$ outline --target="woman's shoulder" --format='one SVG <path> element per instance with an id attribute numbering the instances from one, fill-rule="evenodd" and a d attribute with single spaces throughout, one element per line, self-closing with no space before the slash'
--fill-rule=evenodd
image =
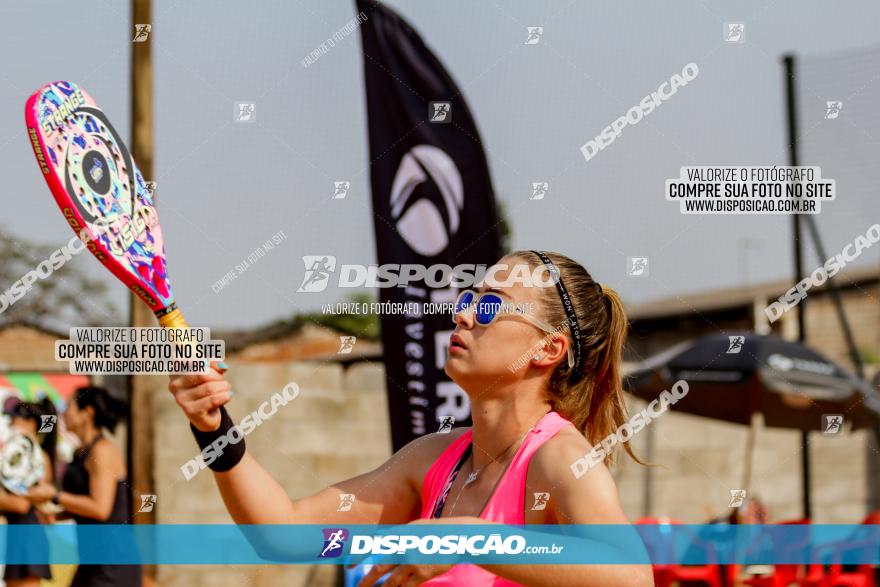
<path id="1" fill-rule="evenodd" d="M 452 429 L 447 432 L 437 432 L 424 435 L 406 446 L 412 445 L 420 459 L 433 463 L 446 449 L 463 435 L 470 431 L 470 427 L 462 427 Z"/>
<path id="2" fill-rule="evenodd" d="M 404 462 L 412 481 L 419 487 L 430 468 L 449 446 L 470 430 L 469 426 L 453 429 L 447 432 L 437 432 L 424 435 L 412 441 L 395 453 L 394 458 Z"/>
<path id="3" fill-rule="evenodd" d="M 110 467 L 115 469 L 124 468 L 124 462 L 122 458 L 122 454 L 113 442 L 105 437 L 101 437 L 95 441 L 93 445 L 89 448 L 86 458 L 86 463 L 91 466 Z"/>
<path id="4" fill-rule="evenodd" d="M 580 464 L 584 458 L 589 456 L 593 446 L 575 426 L 566 426 L 548 440 L 535 452 L 529 466 L 528 477 L 529 486 L 554 488 L 551 500 L 553 516 L 560 516 L 559 512 L 564 512 L 563 518 L 570 520 L 605 520 L 609 523 L 615 523 L 621 513 L 618 493 L 614 477 L 603 462 L 594 463 L 585 471 Z"/>
<path id="5" fill-rule="evenodd" d="M 576 427 L 566 425 L 555 434 L 544 442 L 535 452 L 530 463 L 530 476 L 533 472 L 541 480 L 553 483 L 558 483 L 565 477 L 575 476 L 576 467 L 575 463 L 591 452 L 593 446 Z"/>

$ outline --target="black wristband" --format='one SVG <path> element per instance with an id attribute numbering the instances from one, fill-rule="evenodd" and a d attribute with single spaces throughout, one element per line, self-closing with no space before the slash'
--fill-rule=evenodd
<path id="1" fill-rule="evenodd" d="M 199 431 L 191 422 L 190 426 L 207 465 L 212 471 L 223 472 L 232 469 L 243 457 L 245 453 L 245 445 L 244 434 L 234 423 L 226 410 L 224 405 L 219 408 L 221 415 L 221 421 L 219 426 L 216 430 L 208 432 Z M 206 455 L 204 450 L 213 444 L 213 450 Z M 209 463 L 207 459 L 212 459 Z"/>

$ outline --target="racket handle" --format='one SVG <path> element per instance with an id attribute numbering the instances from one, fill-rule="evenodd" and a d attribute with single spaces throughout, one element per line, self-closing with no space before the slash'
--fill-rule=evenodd
<path id="1" fill-rule="evenodd" d="M 175 307 L 172 311 L 157 317 L 159 321 L 160 326 L 166 329 L 188 329 L 189 327 L 183 315 L 179 309 Z M 185 345 L 193 347 L 197 344 L 193 342 L 187 343 L 178 342 L 177 345 Z"/>
<path id="2" fill-rule="evenodd" d="M 179 328 L 189 328 L 189 327 L 183 315 L 179 309 L 176 308 L 168 313 L 158 317 L 159 323 L 161 327 L 170 329 Z"/>

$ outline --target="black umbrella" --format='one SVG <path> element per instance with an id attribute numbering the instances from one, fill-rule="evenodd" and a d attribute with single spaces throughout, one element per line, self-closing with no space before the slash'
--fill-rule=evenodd
<path id="1" fill-rule="evenodd" d="M 625 386 L 630 393 L 648 401 L 652 400 L 678 380 L 687 380 L 689 392 L 671 408 L 702 416 L 749 425 L 753 414 L 761 413 L 767 426 L 791 428 L 805 430 L 822 430 L 822 414 L 841 414 L 857 428 L 875 425 L 880 415 L 880 394 L 868 384 L 803 344 L 769 336 L 747 332 L 733 335 L 713 334 L 679 344 L 643 362 L 625 378 Z"/>
<path id="2" fill-rule="evenodd" d="M 880 394 L 870 385 L 803 344 L 784 340 L 777 337 L 746 332 L 735 334 L 713 334 L 679 344 L 646 360 L 625 377 L 624 385 L 630 393 L 647 401 L 657 399 L 664 390 L 670 390 L 676 381 L 685 380 L 688 384 L 687 394 L 669 407 L 674 410 L 736 423 L 751 425 L 742 488 L 748 489 L 750 485 L 755 432 L 754 416 L 762 414 L 765 425 L 806 430 L 825 430 L 831 419 L 822 415 L 840 415 L 855 428 L 874 426 L 880 417 Z"/>

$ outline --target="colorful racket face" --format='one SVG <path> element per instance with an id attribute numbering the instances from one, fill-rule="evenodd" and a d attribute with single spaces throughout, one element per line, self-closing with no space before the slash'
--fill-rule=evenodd
<path id="1" fill-rule="evenodd" d="M 176 309 L 166 267 L 164 243 L 152 194 L 120 136 L 103 112 L 84 90 L 72 82 L 58 81 L 43 86 L 28 99 L 25 111 L 29 137 L 40 168 L 66 220 L 96 257 L 147 304 L 163 322 Z"/>
<path id="2" fill-rule="evenodd" d="M 10 492 L 21 495 L 27 493 L 28 489 L 44 478 L 45 474 L 45 465 L 41 448 L 32 438 L 11 429 L 4 438 L 0 447 L 0 482 Z"/>

